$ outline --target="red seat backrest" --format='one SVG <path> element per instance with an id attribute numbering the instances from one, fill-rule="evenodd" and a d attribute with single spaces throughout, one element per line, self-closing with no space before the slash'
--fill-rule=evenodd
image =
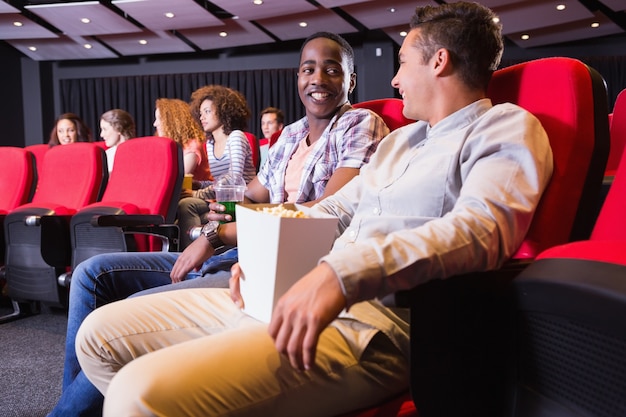
<path id="1" fill-rule="evenodd" d="M 6 146 L 0 147 L 0 161 L 2 161 L 2 168 L 0 171 L 0 214 L 5 214 L 13 209 L 30 201 L 33 195 L 37 180 L 36 167 L 34 156 L 31 152 L 23 148 Z"/>
<path id="2" fill-rule="evenodd" d="M 381 99 L 376 99 L 353 104 L 353 107 L 358 108 L 366 108 L 375 112 L 383 119 L 391 131 L 415 121 L 405 117 L 402 112 L 403 110 L 403 100 L 396 98 L 383 98 Z"/>
<path id="3" fill-rule="evenodd" d="M 626 240 L 626 151 L 621 154 L 621 160 L 599 214 L 590 238 L 592 240 Z"/>
<path id="4" fill-rule="evenodd" d="M 259 142 L 255 135 L 249 132 L 244 132 L 249 142 L 252 153 L 252 159 L 254 167 L 258 172 L 260 161 L 260 147 Z"/>
<path id="5" fill-rule="evenodd" d="M 132 139 L 119 144 L 116 152 L 114 168 L 111 173 L 107 186 L 101 201 L 95 205 L 105 206 L 122 203 L 136 206 L 137 213 L 131 214 L 155 214 L 162 215 L 167 223 L 174 223 L 179 194 L 174 195 L 178 186 L 179 192 L 183 177 L 182 164 L 182 153 L 178 144 L 169 138 L 150 136 Z"/>
<path id="6" fill-rule="evenodd" d="M 489 86 L 488 95 L 494 103 L 512 102 L 531 112 L 540 120 L 548 135 L 553 153 L 554 169 L 551 180 L 541 200 L 527 236 L 515 257 L 525 259 L 532 259 L 540 252 L 549 247 L 575 239 L 588 238 L 593 226 L 604 169 L 608 155 L 608 108 L 604 83 L 598 73 L 578 60 L 558 57 L 540 59 L 519 64 L 496 71 Z"/>
<path id="7" fill-rule="evenodd" d="M 611 146 L 605 172 L 605 175 L 614 175 L 619 166 L 622 155 L 626 146 L 626 89 L 620 92 L 617 97 L 614 106 L 612 115 L 610 118 L 610 134 Z"/>
<path id="8" fill-rule="evenodd" d="M 32 206 L 44 205 L 52 203 L 74 211 L 98 200 L 102 195 L 107 176 L 106 167 L 106 157 L 103 149 L 92 143 L 80 142 L 67 145 L 55 146 L 46 151 L 41 168 L 36 192 L 32 200 Z"/>

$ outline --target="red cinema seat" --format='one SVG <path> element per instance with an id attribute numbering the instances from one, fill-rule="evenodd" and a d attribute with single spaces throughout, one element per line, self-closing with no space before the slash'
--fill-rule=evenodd
<path id="1" fill-rule="evenodd" d="M 510 390 L 516 415 L 535 417 L 551 415 L 573 415 L 618 417 L 624 415 L 624 400 L 626 393 L 626 226 L 626 153 L 623 153 L 610 189 L 605 199 L 590 238 L 551 247 L 539 254 L 534 262 L 514 280 L 514 318 L 512 326 L 515 330 L 512 345 L 519 347 L 511 353 L 512 374 Z"/>
<path id="2" fill-rule="evenodd" d="M 17 207 L 7 214 L 4 222 L 6 245 L 6 257 L 5 270 L 9 297 L 15 301 L 14 305 L 21 303 L 37 306 L 41 301 L 51 305 L 66 306 L 67 290 L 58 286 L 56 277 L 69 267 L 69 240 L 68 229 L 69 219 L 81 208 L 96 201 L 101 197 L 107 181 L 106 158 L 104 150 L 92 143 L 74 143 L 69 145 L 56 146 L 46 151 L 41 168 L 37 187 L 31 202 Z M 51 242 L 51 257 L 44 257 L 46 242 Z M 17 308 L 9 317 L 16 317 L 21 315 Z"/>
<path id="3" fill-rule="evenodd" d="M 375 112 L 384 120 L 391 132 L 392 131 L 415 121 L 405 117 L 402 112 L 403 110 L 403 100 L 396 98 L 381 98 L 357 103 L 353 104 L 353 107 L 358 108 L 366 108 Z"/>
<path id="4" fill-rule="evenodd" d="M 36 163 L 33 154 L 24 148 L 4 146 L 6 147 L 0 147 L 0 160 L 3 166 L 0 172 L 0 266 L 3 270 L 5 255 L 4 220 L 7 214 L 18 206 L 28 203 L 32 199 L 35 189 L 37 181 Z"/>
<path id="5" fill-rule="evenodd" d="M 100 201 L 84 207 L 73 216 L 71 221 L 72 267 L 76 266 L 82 261 L 98 253 L 117 252 L 132 250 L 177 250 L 178 227 L 174 225 L 177 206 L 180 196 L 184 171 L 181 147 L 171 139 L 160 137 L 141 137 L 126 141 L 118 146 L 115 158 L 115 163 L 105 193 Z M 69 275 L 64 275 L 60 281 L 67 286 Z"/>

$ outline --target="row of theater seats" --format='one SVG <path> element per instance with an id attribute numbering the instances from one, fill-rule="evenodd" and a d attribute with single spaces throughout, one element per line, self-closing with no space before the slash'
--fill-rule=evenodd
<path id="1" fill-rule="evenodd" d="M 9 320 L 20 316 L 24 306 L 36 309 L 39 303 L 62 306 L 67 304 L 67 287 L 72 268 L 83 260 L 98 253 L 125 251 L 131 246 L 135 250 L 166 250 L 177 249 L 178 227 L 173 225 L 183 177 L 182 149 L 169 138 L 143 137 L 122 143 L 117 150 L 115 168 L 109 178 L 104 149 L 95 143 L 79 143 L 51 148 L 45 152 L 38 170 L 32 152 L 19 148 L 0 148 L 5 169 L 9 166 L 9 154 L 17 155 L 12 166 L 2 174 L 11 171 L 31 185 L 20 188 L 28 191 L 20 199 L 14 198 L 11 206 L 3 207 L 2 221 L 4 232 L 3 268 L 9 295 L 13 302 L 14 312 L 0 320 Z M 0 181 L 3 188 L 2 196 L 12 194 L 8 188 L 15 185 L 17 180 Z"/>
<path id="2" fill-rule="evenodd" d="M 494 103 L 513 102 L 535 114 L 547 130 L 554 156 L 554 173 L 543 197 L 526 238 L 512 260 L 498 271 L 471 274 L 428 283 L 397 295 L 397 303 L 411 308 L 411 390 L 383 404 L 363 404 L 363 409 L 342 417 L 439 416 L 624 416 L 626 337 L 624 322 L 626 262 L 621 259 L 626 239 L 626 227 L 623 217 L 626 187 L 626 155 L 622 160 L 597 221 L 596 214 L 609 152 L 608 104 L 605 85 L 598 73 L 577 60 L 566 58 L 549 58 L 524 63 L 496 71 L 487 93 Z M 380 112 L 392 129 L 409 122 L 400 115 L 401 100 L 393 99 L 357 104 Z M 612 125 L 618 116 L 614 110 Z"/>

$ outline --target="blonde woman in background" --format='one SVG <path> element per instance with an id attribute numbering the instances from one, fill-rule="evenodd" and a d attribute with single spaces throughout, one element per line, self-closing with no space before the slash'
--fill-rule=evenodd
<path id="1" fill-rule="evenodd" d="M 112 109 L 102 114 L 100 121 L 100 135 L 107 147 L 106 152 L 108 169 L 110 174 L 113 168 L 114 160 L 118 145 L 136 136 L 136 129 L 133 117 L 126 111 L 119 109 Z"/>
<path id="2" fill-rule="evenodd" d="M 156 100 L 155 109 L 155 121 L 153 125 L 158 136 L 170 138 L 180 144 L 183 150 L 183 155 L 185 174 L 192 174 L 195 181 L 204 181 L 212 179 L 209 166 L 206 149 L 204 145 L 206 139 L 206 135 L 202 128 L 192 114 L 189 107 L 189 104 L 182 100 L 178 99 L 160 98 Z"/>

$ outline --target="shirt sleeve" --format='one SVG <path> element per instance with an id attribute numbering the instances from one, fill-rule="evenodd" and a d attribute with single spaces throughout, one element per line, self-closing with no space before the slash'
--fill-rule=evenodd
<path id="1" fill-rule="evenodd" d="M 336 137 L 341 138 L 338 142 L 340 146 L 339 150 L 340 154 L 338 162 L 335 168 L 347 167 L 348 168 L 359 168 L 364 164 L 368 162 L 371 156 L 375 151 L 380 140 L 389 134 L 389 129 L 380 116 L 368 109 L 356 108 L 352 108 L 340 117 L 337 122 L 337 127 L 334 133 Z"/>

